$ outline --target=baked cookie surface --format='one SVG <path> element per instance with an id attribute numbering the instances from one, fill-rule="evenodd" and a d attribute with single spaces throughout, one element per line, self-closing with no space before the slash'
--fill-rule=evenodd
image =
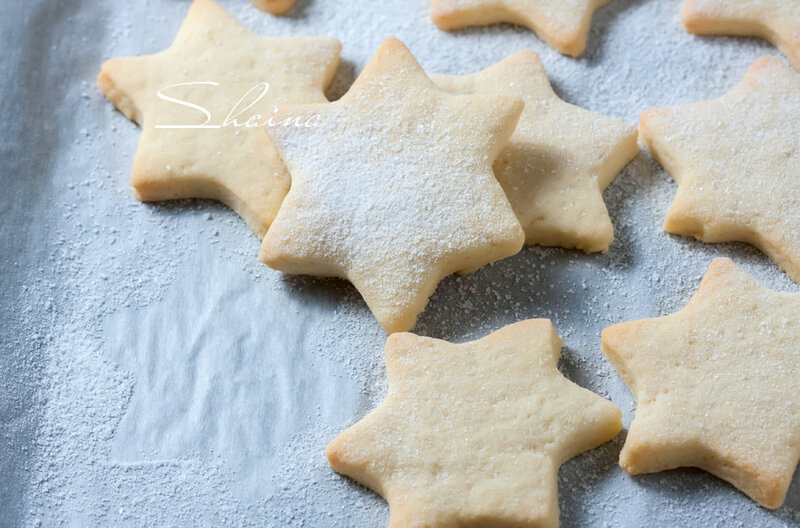
<path id="1" fill-rule="evenodd" d="M 681 14 L 684 27 L 691 33 L 701 35 L 735 35 L 760 37 L 770 42 L 780 50 L 800 72 L 800 0 L 686 0 Z"/>
<path id="2" fill-rule="evenodd" d="M 394 38 L 384 42 L 346 95 L 334 103 L 288 108 L 278 113 L 277 118 L 310 125 L 266 127 L 268 133 L 292 175 L 292 187 L 262 245 L 261 260 L 272 268 L 289 273 L 343 277 L 353 283 L 387 333 L 411 329 L 440 280 L 451 273 L 470 270 L 519 252 L 524 242 L 524 233 L 492 171 L 492 163 L 512 133 L 523 103 L 508 96 L 454 96 L 436 88 L 404 45 Z"/>
<path id="3" fill-rule="evenodd" d="M 478 73 L 463 76 L 429 75 L 436 85 L 452 93 L 469 94 L 501 94 L 520 98 L 525 104 L 520 120 L 508 144 L 495 161 L 494 171 L 525 231 L 526 243 L 582 249 L 587 252 L 607 251 L 613 240 L 613 227 L 601 194 L 620 171 L 638 152 L 636 127 L 619 120 L 588 111 L 563 101 L 552 90 L 543 65 L 535 52 L 525 49 Z"/>
<path id="4" fill-rule="evenodd" d="M 592 17 L 596 9 L 611 2 L 613 0 L 432 0 L 431 19 L 440 29 L 451 30 L 471 26 L 479 26 L 502 22 L 506 22 L 523 25 L 535 32 L 537 36 L 561 53 L 576 57 L 584 51 Z"/>
<path id="5" fill-rule="evenodd" d="M 210 198 L 224 202 L 241 216 L 257 236 L 263 237 L 289 188 L 290 176 L 258 122 L 270 117 L 276 105 L 327 101 L 323 93 L 337 69 L 341 45 L 338 40 L 326 37 L 302 37 L 280 38 L 261 37 L 249 31 L 212 0 L 194 0 L 171 48 L 153 55 L 113 59 L 103 64 L 98 80 L 101 91 L 122 113 L 142 127 L 142 133 L 132 168 L 131 181 L 135 196 L 144 202 L 180 198 Z"/>
<path id="6" fill-rule="evenodd" d="M 385 347 L 389 392 L 382 404 L 331 442 L 326 451 L 331 467 L 381 494 L 390 504 L 390 527 L 508 526 L 545 528 L 558 526 L 557 472 L 560 465 L 570 458 L 612 439 L 621 429 L 621 413 L 613 404 L 564 378 L 556 367 L 562 343 L 549 320 L 539 319 L 512 324 L 477 341 L 459 344 L 403 333 L 390 336 Z"/>
<path id="7" fill-rule="evenodd" d="M 648 473 L 685 466 L 699 467 L 729 482 L 765 507 L 776 508 L 783 503 L 800 455 L 800 294 L 774 292 L 763 286 L 727 258 L 713 261 L 697 291 L 686 306 L 677 313 L 663 317 L 619 324 L 606 328 L 602 334 L 603 352 L 633 393 L 637 406 L 620 458 L 620 465 L 631 474 Z"/>
<path id="8" fill-rule="evenodd" d="M 260 9 L 274 15 L 283 15 L 288 13 L 292 8 L 296 2 L 296 0 L 251 0 L 254 5 Z"/>
<path id="9" fill-rule="evenodd" d="M 796 282 L 800 282 L 800 118 L 800 75 L 776 57 L 762 57 L 754 62 L 739 85 L 719 99 L 687 105 L 646 110 L 641 116 L 639 132 L 651 153 L 678 183 L 677 193 L 664 221 L 664 229 L 672 234 L 689 235 L 706 242 L 743 241 L 753 244 L 765 253 Z"/>

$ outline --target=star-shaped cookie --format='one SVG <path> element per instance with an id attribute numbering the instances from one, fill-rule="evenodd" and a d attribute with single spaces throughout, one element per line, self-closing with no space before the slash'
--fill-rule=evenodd
<path id="1" fill-rule="evenodd" d="M 561 53 L 576 57 L 584 51 L 592 17 L 596 9 L 613 0 L 432 0 L 431 18 L 436 25 L 442 29 L 447 30 L 505 22 L 523 25 L 534 31 L 541 39 Z"/>
<path id="2" fill-rule="evenodd" d="M 685 0 L 682 12 L 682 20 L 685 28 L 691 33 L 701 35 L 730 35 L 755 36 L 767 40 L 780 49 L 796 69 L 800 70 L 800 0 Z"/>
<path id="3" fill-rule="evenodd" d="M 776 508 L 782 504 L 800 456 L 800 294 L 774 292 L 763 286 L 727 259 L 717 259 L 712 263 L 697 292 L 682 310 L 666 317 L 623 323 L 606 328 L 602 334 L 603 351 L 635 396 L 638 407 L 620 456 L 620 465 L 631 474 L 648 473 L 684 466 L 700 467 L 731 483 L 765 507 Z"/>
<path id="4" fill-rule="evenodd" d="M 260 9 L 274 15 L 283 15 L 289 12 L 295 4 L 296 0 L 251 0 L 254 5 Z"/>
<path id="5" fill-rule="evenodd" d="M 800 117 L 800 75 L 776 57 L 761 57 L 751 66 L 742 82 L 729 93 L 716 100 L 680 106 L 647 110 L 641 115 L 639 132 L 650 151 L 679 184 L 677 194 L 667 214 L 663 229 L 671 233 L 692 236 L 706 242 L 739 241 L 749 242 L 762 250 L 794 280 L 800 283 Z"/>
<path id="6" fill-rule="evenodd" d="M 259 124 L 279 105 L 326 101 L 324 90 L 331 81 L 337 67 L 341 45 L 336 39 L 323 37 L 266 38 L 250 32 L 212 0 L 195 0 L 171 48 L 153 55 L 108 60 L 103 66 L 98 79 L 101 91 L 120 111 L 143 128 L 130 179 L 136 197 L 144 202 L 180 198 L 209 198 L 222 201 L 235 210 L 259 237 L 263 237 L 290 185 L 289 175 Z M 187 125 L 204 128 L 174 128 Z"/>
<path id="7" fill-rule="evenodd" d="M 492 163 L 512 133 L 522 108 L 521 100 L 505 96 L 454 96 L 436 88 L 404 45 L 397 39 L 386 40 L 346 95 L 334 103 L 304 106 L 280 111 L 276 118 L 293 124 L 265 128 L 292 174 L 292 187 L 262 244 L 261 259 L 269 266 L 288 273 L 336 276 L 349 279 L 357 288 L 386 332 L 410 330 L 439 282 L 446 275 L 475 268 L 518 252 L 525 241 L 523 232 L 502 189 L 492 173 Z"/>
<path id="8" fill-rule="evenodd" d="M 564 378 L 556 368 L 562 343 L 549 320 L 541 319 L 515 323 L 474 342 L 456 344 L 406 333 L 390 335 L 386 345 L 388 394 L 382 404 L 331 442 L 325 451 L 333 469 L 352 478 L 382 495 L 390 505 L 390 527 L 512 526 L 544 528 L 558 526 L 557 473 L 562 462 L 612 439 L 621 429 L 621 412 L 612 403 Z"/>
<path id="9" fill-rule="evenodd" d="M 562 101 L 552 90 L 544 68 L 537 54 L 525 49 L 478 73 L 459 77 L 436 75 L 430 76 L 437 86 L 453 93 L 472 94 L 500 94 L 518 97 L 526 103 L 518 125 L 508 145 L 495 161 L 494 171 L 525 231 L 526 243 L 582 249 L 588 252 L 607 250 L 613 240 L 613 227 L 602 197 L 603 190 L 612 182 L 616 175 L 638 152 L 636 127 L 619 120 L 585 110 Z"/>

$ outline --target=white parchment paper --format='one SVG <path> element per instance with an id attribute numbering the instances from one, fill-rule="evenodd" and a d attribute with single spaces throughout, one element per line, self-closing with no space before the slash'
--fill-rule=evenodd
<path id="1" fill-rule="evenodd" d="M 2 321 L 0 341 L 0 526 L 167 526 L 382 527 L 389 513 L 381 498 L 329 470 L 323 452 L 326 442 L 378 403 L 384 395 L 383 332 L 352 287 L 340 281 L 284 277 L 257 262 L 258 241 L 232 211 L 206 200 L 144 205 L 134 200 L 127 180 L 140 131 L 100 96 L 94 81 L 103 59 L 156 52 L 169 46 L 190 4 L 186 1 L 98 2 L 94 0 L 40 0 L 3 5 L 0 26 L 4 53 L 0 54 L 0 184 L 0 244 Z M 631 395 L 600 353 L 600 330 L 615 322 L 670 313 L 687 302 L 713 257 L 728 256 L 775 290 L 800 290 L 765 257 L 744 244 L 707 245 L 663 233 L 660 225 L 675 189 L 668 175 L 643 152 L 621 174 L 605 195 L 616 230 L 616 242 L 605 256 L 534 247 L 468 276 L 444 280 L 414 331 L 454 341 L 474 339 L 514 321 L 531 317 L 551 317 L 565 342 L 561 367 L 568 378 L 615 401 L 630 424 L 634 408 Z M 684 32 L 679 22 L 680 0 L 617 0 L 597 13 L 585 55 L 577 60 L 558 55 L 525 29 L 504 25 L 445 33 L 428 21 L 428 0 L 300 0 L 291 16 L 279 19 L 257 11 L 247 0 L 225 0 L 223 6 L 262 35 L 332 35 L 344 42 L 343 63 L 329 95 L 339 97 L 385 37 L 400 37 L 429 71 L 455 74 L 475 72 L 525 47 L 539 52 L 558 92 L 566 101 L 633 122 L 645 108 L 714 98 L 734 87 L 755 57 L 778 52 L 759 39 L 697 38 Z M 800 486 L 795 482 L 782 509 L 767 512 L 729 485 L 701 471 L 686 469 L 639 477 L 628 476 L 615 464 L 624 436 L 565 464 L 558 476 L 562 527 L 800 526 Z"/>

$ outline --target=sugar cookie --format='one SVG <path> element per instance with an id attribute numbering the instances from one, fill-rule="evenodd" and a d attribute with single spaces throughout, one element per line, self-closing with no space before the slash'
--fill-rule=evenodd
<path id="1" fill-rule="evenodd" d="M 296 0 L 251 0 L 254 5 L 260 9 L 274 15 L 283 15 L 289 12 L 295 4 Z"/>
<path id="2" fill-rule="evenodd" d="M 607 251 L 613 240 L 613 228 L 601 194 L 620 171 L 638 152 L 636 127 L 619 120 L 585 110 L 562 101 L 552 90 L 544 68 L 537 54 L 525 49 L 478 73 L 457 77 L 441 75 L 430 75 L 435 84 L 451 93 L 472 94 L 499 94 L 517 97 L 524 101 L 525 106 L 516 129 L 508 145 L 495 161 L 494 171 L 525 231 L 526 243 L 582 249 L 588 252 Z"/>
<path id="3" fill-rule="evenodd" d="M 558 526 L 557 471 L 563 462 L 612 439 L 621 429 L 621 413 L 612 403 L 564 378 L 556 367 L 562 343 L 549 320 L 541 319 L 515 323 L 472 343 L 456 344 L 406 333 L 390 335 L 385 347 L 389 392 L 382 404 L 331 442 L 326 451 L 331 467 L 379 493 L 388 501 L 391 513 L 390 527 L 512 526 L 545 528 Z"/>
<path id="4" fill-rule="evenodd" d="M 610 2 L 609 0 L 432 0 L 431 19 L 440 29 L 451 30 L 471 26 L 486 25 L 501 22 L 507 22 L 523 25 L 534 31 L 541 39 L 563 54 L 577 57 L 584 51 L 593 13 L 598 8 Z"/>
<path id="5" fill-rule="evenodd" d="M 330 83 L 337 68 L 341 44 L 336 39 L 323 37 L 265 38 L 250 32 L 212 0 L 195 0 L 172 46 L 163 52 L 152 55 L 109 60 L 103 66 L 98 79 L 101 91 L 121 112 L 143 128 L 130 179 L 136 197 L 144 202 L 180 198 L 209 198 L 222 201 L 236 211 L 260 238 L 264 235 L 289 187 L 289 175 L 263 131 L 258 118 L 245 127 L 248 119 L 259 115 L 266 119 L 277 105 L 326 101 L 324 90 Z M 159 128 L 167 126 L 207 126 L 203 128 Z M 241 126 L 236 126 L 229 118 L 235 118 Z"/>
<path id="6" fill-rule="evenodd" d="M 754 36 L 767 40 L 780 49 L 796 69 L 800 70 L 800 1 L 795 0 L 697 0 L 685 0 L 682 12 L 682 19 L 684 26 L 689 32 L 700 35 L 731 35 Z"/>
<path id="7" fill-rule="evenodd" d="M 275 126 L 266 129 L 292 175 L 292 187 L 262 245 L 261 258 L 269 266 L 288 273 L 337 276 L 349 279 L 357 288 L 386 332 L 410 330 L 439 282 L 445 275 L 475 268 L 518 252 L 525 241 L 523 231 L 492 171 L 492 163 L 512 133 L 523 105 L 518 99 L 505 96 L 454 96 L 436 88 L 404 45 L 394 38 L 384 42 L 348 93 L 337 102 L 286 109 L 277 114 L 278 119 L 308 123 L 315 126 Z"/>
<path id="8" fill-rule="evenodd" d="M 667 214 L 663 229 L 671 233 L 692 236 L 705 242 L 746 241 L 761 249 L 795 281 L 800 283 L 800 118 L 800 75 L 775 57 L 762 57 L 753 63 L 742 82 L 730 92 L 719 99 L 694 104 L 644 111 L 640 121 L 640 134 L 653 155 L 679 184 L 677 194 Z"/>
<path id="9" fill-rule="evenodd" d="M 618 324 L 605 329 L 602 334 L 603 351 L 636 397 L 637 410 L 620 457 L 620 465 L 631 474 L 648 473 L 684 466 L 700 467 L 729 482 L 765 507 L 776 508 L 782 504 L 800 455 L 800 294 L 774 292 L 763 286 L 727 259 L 715 259 L 697 291 L 685 308 L 670 316 Z"/>

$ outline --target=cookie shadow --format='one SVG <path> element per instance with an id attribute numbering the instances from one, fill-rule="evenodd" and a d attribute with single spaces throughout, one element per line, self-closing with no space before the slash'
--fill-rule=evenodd
<path id="1" fill-rule="evenodd" d="M 613 485 L 611 481 L 625 477 L 618 465 L 619 453 L 625 441 L 627 432 L 623 429 L 615 438 L 596 448 L 581 454 L 569 460 L 562 465 L 558 474 L 558 496 L 560 512 L 560 527 L 565 528 L 579 528 L 595 525 L 599 513 L 591 509 L 587 509 L 587 505 L 596 502 L 598 488 L 603 488 Z"/>
<path id="2" fill-rule="evenodd" d="M 787 525 L 793 522 L 797 523 L 800 518 L 800 471 L 795 471 L 791 486 L 788 491 L 784 504 L 773 513 L 774 516 L 787 522 Z"/>
<path id="3" fill-rule="evenodd" d="M 734 502 L 739 501 L 748 506 L 755 508 L 760 508 L 757 504 L 749 499 L 733 486 L 711 474 L 701 469 L 692 467 L 681 467 L 681 468 L 646 474 L 628 475 L 635 483 L 637 487 L 651 496 L 654 503 L 671 505 L 677 510 L 689 510 L 698 508 L 697 501 L 699 497 L 703 503 L 711 502 L 726 501 Z"/>
<path id="4" fill-rule="evenodd" d="M 605 379 L 597 373 L 594 368 L 587 368 L 587 364 L 582 364 L 582 360 L 586 357 L 589 352 L 598 352 L 600 350 L 586 351 L 583 354 L 566 344 L 562 348 L 558 364 L 558 369 L 563 376 L 572 382 L 595 393 L 601 394 L 607 391 L 607 384 Z M 608 363 L 604 362 L 601 364 L 608 369 L 604 374 L 610 374 L 614 371 Z M 599 349 L 599 335 L 597 341 Z M 610 400 L 607 396 L 602 396 L 604 397 Z"/>
<path id="5" fill-rule="evenodd" d="M 325 94 L 329 101 L 335 101 L 341 98 L 349 89 L 352 85 L 356 77 L 356 68 L 354 63 L 345 59 L 341 59 L 335 75 Z"/>
<path id="6" fill-rule="evenodd" d="M 640 149 L 636 156 L 623 168 L 614 180 L 603 193 L 603 198 L 614 228 L 614 239 L 606 255 L 616 268 L 625 269 L 633 267 L 639 258 L 642 249 L 639 244 L 636 232 L 638 215 L 635 214 L 642 203 L 646 195 L 654 187 L 664 183 L 665 179 L 669 178 L 655 161 L 651 158 L 647 152 Z M 660 225 L 652 227 L 660 230 Z"/>
<path id="7" fill-rule="evenodd" d="M 444 30 L 436 26 L 433 22 L 428 19 L 431 28 L 437 31 L 449 34 L 455 36 L 493 35 L 498 37 L 512 35 L 530 35 L 530 38 L 544 46 L 548 46 L 533 31 L 522 25 L 505 22 L 499 22 L 481 26 L 468 26 L 460 28 Z M 464 74 L 460 73 L 457 72 L 448 74 Z M 449 73 L 444 71 L 439 73 Z"/>
<path id="8" fill-rule="evenodd" d="M 434 293 L 413 331 L 428 336 L 458 342 L 476 339 L 509 324 L 532 318 L 547 318 L 552 320 L 558 330 L 560 318 L 567 316 L 580 302 L 588 275 L 598 271 L 605 266 L 605 255 L 583 253 L 582 251 L 538 246 L 525 246 L 519 253 L 483 267 L 471 274 L 462 276 L 452 275 L 445 278 Z"/>
<path id="9" fill-rule="evenodd" d="M 615 0 L 598 9 L 593 15 L 591 27 L 587 40 L 586 49 L 579 59 L 590 64 L 595 64 L 599 62 L 604 58 L 609 35 L 609 30 L 625 12 L 642 3 L 646 0 Z"/>
<path id="10" fill-rule="evenodd" d="M 296 20 L 306 17 L 309 7 L 314 0 L 297 0 L 295 4 L 289 12 L 285 15 L 283 17 L 290 20 Z"/>
<path id="11" fill-rule="evenodd" d="M 332 310 L 344 304 L 356 309 L 368 310 L 365 303 L 354 286 L 347 280 L 335 277 L 320 277 L 308 275 L 299 275 L 287 274 L 278 272 L 282 283 L 286 286 L 288 292 L 302 302 L 317 305 L 323 305 Z"/>

